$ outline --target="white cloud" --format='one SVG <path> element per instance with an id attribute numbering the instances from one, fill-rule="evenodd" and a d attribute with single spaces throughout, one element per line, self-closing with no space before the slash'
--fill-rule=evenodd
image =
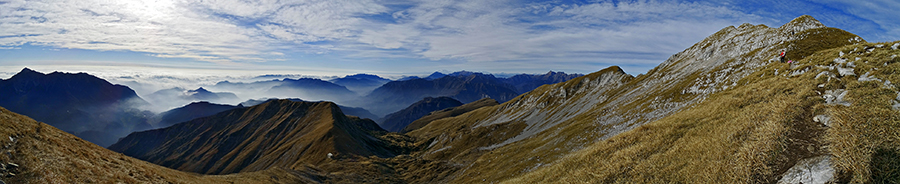
<path id="1" fill-rule="evenodd" d="M 412 8 L 393 13 L 398 23 L 385 25 L 373 30 L 364 31 L 360 37 L 362 42 L 371 44 L 378 48 L 393 49 L 401 48 L 409 50 L 408 56 L 425 58 L 433 60 L 450 59 L 463 59 L 479 66 L 490 67 L 484 62 L 509 61 L 532 61 L 530 67 L 543 69 L 565 67 L 575 61 L 630 61 L 623 58 L 604 58 L 614 55 L 609 53 L 631 53 L 632 61 L 646 60 L 648 56 L 659 60 L 655 63 L 644 63 L 651 67 L 668 57 L 722 28 L 744 22 L 758 21 L 763 18 L 722 7 L 699 3 L 642 2 L 624 3 L 605 2 L 585 4 L 568 4 L 546 3 L 518 5 L 514 2 L 500 1 L 425 1 Z"/>
<path id="2" fill-rule="evenodd" d="M 900 8 L 900 2 L 893 0 L 882 0 L 860 1 L 836 0 L 825 0 L 820 2 L 830 4 L 834 8 L 843 10 L 864 20 L 871 21 L 877 24 L 879 30 L 864 30 L 867 31 L 873 31 L 874 38 L 865 38 L 868 39 L 875 39 L 870 41 L 894 41 L 900 39 L 900 22 L 898 22 L 897 17 L 900 17 L 900 12 L 896 11 Z M 860 21 L 858 20 L 850 20 L 853 21 Z"/>
<path id="3" fill-rule="evenodd" d="M 722 28 L 743 23 L 772 23 L 771 19 L 734 9 L 726 4 L 695 2 L 620 1 L 580 2 L 539 2 L 526 4 L 515 0 L 421 0 L 399 1 L 364 0 L 302 0 L 290 1 L 268 0 L 247 1 L 237 0 L 144 0 L 122 1 L 72 0 L 20 1 L 0 2 L 0 48 L 17 48 L 24 44 L 44 45 L 62 48 L 143 52 L 160 58 L 185 58 L 224 64 L 287 61 L 308 55 L 336 55 L 327 58 L 344 58 L 348 60 L 390 60 L 399 58 L 431 62 L 435 60 L 455 62 L 434 62 L 433 65 L 452 67 L 464 66 L 477 67 L 508 66 L 511 61 L 535 64 L 516 66 L 542 70 L 568 67 L 580 62 L 631 64 L 655 66 L 652 60 L 659 62 Z M 879 10 L 872 13 L 857 13 L 879 23 L 892 35 L 900 34 L 890 16 L 877 17 L 878 13 L 891 10 L 897 3 L 879 7 L 873 3 L 860 3 L 850 7 L 851 11 Z M 575 70 L 579 72 L 590 72 L 595 70 Z"/>

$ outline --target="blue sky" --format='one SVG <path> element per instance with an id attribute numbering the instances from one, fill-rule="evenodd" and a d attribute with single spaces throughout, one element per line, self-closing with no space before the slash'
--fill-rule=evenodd
<path id="1" fill-rule="evenodd" d="M 253 1 L 185 0 L 136 0 L 108 1 L 78 0 L 0 0 L 0 72 L 18 71 L 23 66 L 35 67 L 76 66 L 87 69 L 91 66 L 134 68 L 147 67 L 185 70 L 196 69 L 266 73 L 292 73 L 318 75 L 343 75 L 362 72 L 384 75 L 417 75 L 440 71 L 470 70 L 497 73 L 544 73 L 550 70 L 574 73 L 590 73 L 616 64 L 632 74 L 644 73 L 669 57 L 724 27 L 745 23 L 760 24 L 776 27 L 804 14 L 811 15 L 826 25 L 850 31 L 871 42 L 900 40 L 900 2 L 892 0 L 852 1 L 835 0 L 813 1 L 758 0 L 754 1 L 544 1 L 498 0 L 455 1 L 451 0 L 324 0 L 288 1 L 266 0 Z"/>

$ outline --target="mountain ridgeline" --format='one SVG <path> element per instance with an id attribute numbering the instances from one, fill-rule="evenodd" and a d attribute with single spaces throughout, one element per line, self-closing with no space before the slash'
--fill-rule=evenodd
<path id="1" fill-rule="evenodd" d="M 136 129 L 146 129 L 151 127 L 146 120 L 152 116 L 152 112 L 139 110 L 137 107 L 149 105 L 146 101 L 137 96 L 134 91 L 125 86 L 111 84 L 104 80 L 85 73 L 79 73 L 75 74 L 56 72 L 45 74 L 24 67 L 21 72 L 5 80 L 0 80 L 0 106 L 7 108 L 11 111 L 25 115 L 58 128 L 64 131 L 78 135 L 87 140 L 102 146 L 107 146 Z"/>
<path id="2" fill-rule="evenodd" d="M 230 110 L 211 116 L 196 119 L 161 129 L 133 133 L 108 148 L 133 157 L 179 170 L 210 174 L 223 174 L 263 170 L 275 167 L 294 169 L 301 169 L 308 164 L 316 165 L 331 159 L 326 155 L 331 154 L 346 158 L 353 156 L 368 156 L 391 157 L 399 154 L 384 141 L 372 133 L 382 131 L 372 120 L 353 118 L 344 115 L 336 104 L 329 102 L 298 102 L 287 100 L 273 100 L 255 106 Z"/>
<path id="3" fill-rule="evenodd" d="M 431 80 L 425 79 L 414 79 L 403 81 L 395 81 L 387 83 L 375 90 L 365 97 L 368 101 L 366 107 L 376 114 L 386 114 L 400 110 L 426 97 L 436 97 L 445 96 L 450 97 L 464 103 L 472 102 L 485 98 L 490 98 L 504 102 L 511 99 L 520 94 L 512 84 L 505 83 L 491 75 L 478 73 L 469 73 L 465 75 L 449 75 L 439 78 Z"/>
<path id="4" fill-rule="evenodd" d="M 447 75 L 436 73 L 432 79 L 413 79 L 388 82 L 365 96 L 368 107 L 378 107 L 383 114 L 396 111 L 427 97 L 446 96 L 466 104 L 431 112 L 406 125 L 401 134 L 385 131 L 373 121 L 345 115 L 336 103 L 270 100 L 248 107 L 238 107 L 163 128 L 133 133 L 108 148 L 141 161 L 90 144 L 64 132 L 0 108 L 0 143 L 8 154 L 0 154 L 0 174 L 8 175 L 3 181 L 57 183 L 124 182 L 241 183 L 685 183 L 895 183 L 900 180 L 900 136 L 900 85 L 900 42 L 869 43 L 852 33 L 825 26 L 810 16 L 801 16 L 779 27 L 746 24 L 727 27 L 676 54 L 645 74 L 632 77 L 616 65 L 587 75 L 573 76 L 549 73 L 551 80 L 571 79 L 564 82 L 540 86 L 519 95 L 520 91 L 536 85 L 466 71 Z M 792 63 L 781 63 L 777 56 L 784 49 Z M 16 93 L 8 87 L 10 79 L 2 82 L 4 92 Z M 202 176 L 185 172 L 236 175 Z"/>
<path id="5" fill-rule="evenodd" d="M 220 112 L 242 107 L 241 105 L 236 106 L 221 104 L 216 104 L 203 101 L 199 102 L 194 102 L 187 105 L 157 114 L 151 120 L 152 127 L 164 128 L 179 123 L 202 117 L 213 115 Z"/>
<path id="6" fill-rule="evenodd" d="M 402 110 L 389 114 L 379 121 L 379 125 L 387 131 L 395 132 L 399 132 L 412 122 L 434 111 L 460 106 L 462 103 L 450 97 L 439 97 L 435 98 L 427 97 L 419 101 Z"/>
<path id="7" fill-rule="evenodd" d="M 626 183 L 774 183 L 789 176 L 782 175 L 797 163 L 806 159 L 839 154 L 822 147 L 830 132 L 811 122 L 816 114 L 828 112 L 826 101 L 815 93 L 827 93 L 827 84 L 815 91 L 817 82 L 789 79 L 795 76 L 815 77 L 815 73 L 843 71 L 834 64 L 811 66 L 807 63 L 831 61 L 807 59 L 815 53 L 822 54 L 830 49 L 864 43 L 861 38 L 845 31 L 826 27 L 811 17 L 802 16 L 778 28 L 746 24 L 736 27 L 728 27 L 673 56 L 646 74 L 635 77 L 626 74 L 616 66 L 562 83 L 540 87 L 497 106 L 475 110 L 466 115 L 438 120 L 407 134 L 425 140 L 434 140 L 421 156 L 426 159 L 445 160 L 466 168 L 446 179 L 453 183 L 492 182 L 529 183 L 553 182 Z M 845 164 L 832 179 L 838 180 L 851 175 L 864 175 L 871 172 L 856 164 Z M 788 51 L 788 57 L 799 62 L 790 64 L 778 62 L 777 55 L 782 48 Z M 884 54 L 880 60 L 891 60 L 890 54 Z M 855 154 L 872 152 L 856 150 L 847 152 Z"/>

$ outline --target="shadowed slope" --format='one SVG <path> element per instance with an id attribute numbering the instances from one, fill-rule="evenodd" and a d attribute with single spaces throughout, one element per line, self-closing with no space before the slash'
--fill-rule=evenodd
<path id="1" fill-rule="evenodd" d="M 484 107 L 488 107 L 498 105 L 500 104 L 497 101 L 489 98 L 485 98 L 477 101 L 461 105 L 462 106 L 453 107 L 431 112 L 427 115 L 420 118 L 414 121 L 405 127 L 400 133 L 404 133 L 412 131 L 420 128 L 425 126 L 429 123 L 433 121 L 445 118 L 458 116 L 467 112 Z"/>
<path id="2" fill-rule="evenodd" d="M 380 126 L 389 131 L 394 132 L 398 132 L 411 123 L 433 111 L 454 107 L 462 105 L 462 103 L 450 97 L 439 97 L 435 98 L 427 97 L 419 101 L 402 110 L 389 114 L 380 120 Z"/>
<path id="3" fill-rule="evenodd" d="M 275 168 L 263 171 L 230 175 L 206 176 L 174 170 L 123 155 L 103 148 L 83 140 L 46 124 L 35 121 L 25 116 L 13 113 L 0 106 L 0 142 L 3 146 L 0 150 L 5 154 L 0 154 L 0 162 L 4 167 L 2 181 L 8 183 L 113 183 L 117 182 L 132 183 L 281 183 L 309 183 L 318 182 L 319 176 L 300 173 L 316 173 L 312 170 L 292 171 Z"/>
<path id="4" fill-rule="evenodd" d="M 236 106 L 221 104 L 216 104 L 203 101 L 204 102 L 194 102 L 184 106 L 163 112 L 154 116 L 152 120 L 155 121 L 152 125 L 159 128 L 163 128 L 179 123 L 202 117 L 213 115 L 220 112 L 236 108 L 239 108 L 243 106 Z"/>
<path id="5" fill-rule="evenodd" d="M 295 169 L 303 168 L 308 164 L 316 165 L 326 160 L 328 152 L 335 154 L 340 158 L 347 158 L 355 156 L 372 156 L 387 157 L 396 155 L 384 142 L 371 134 L 372 131 L 383 131 L 371 120 L 346 117 L 335 104 L 330 102 L 295 102 L 288 100 L 273 100 L 256 106 L 225 111 L 215 115 L 196 119 L 166 128 L 134 133 L 109 148 L 138 158 L 176 169 L 201 173 L 222 174 L 262 170 L 275 167 Z"/>
<path id="6" fill-rule="evenodd" d="M 153 113 L 136 109 L 135 107 L 149 105 L 146 101 L 138 97 L 134 91 L 125 86 L 111 84 L 107 81 L 85 73 L 79 73 L 75 74 L 56 72 L 45 74 L 25 68 L 21 72 L 5 80 L 0 80 L 0 106 L 6 107 L 11 111 L 23 114 L 68 132 L 72 133 L 101 146 L 107 146 L 129 133 L 134 129 L 145 129 L 151 127 L 145 122 Z"/>

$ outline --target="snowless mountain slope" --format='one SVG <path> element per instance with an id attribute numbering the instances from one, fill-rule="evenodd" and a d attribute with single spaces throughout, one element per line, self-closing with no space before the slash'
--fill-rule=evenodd
<path id="1" fill-rule="evenodd" d="M 511 183 L 559 182 L 616 183 L 802 183 L 890 183 L 900 181 L 900 150 L 900 108 L 900 87 L 892 82 L 900 79 L 900 57 L 900 41 L 887 43 L 861 43 L 817 52 L 793 64 L 773 63 L 739 80 L 735 88 L 711 95 L 708 99 L 688 109 L 593 144 L 546 167 L 506 182 Z"/>
<path id="2" fill-rule="evenodd" d="M 433 121 L 440 119 L 458 116 L 465 113 L 484 107 L 499 105 L 498 101 L 488 98 L 484 98 L 484 99 L 454 107 L 444 109 L 430 112 L 430 113 L 412 122 L 401 130 L 402 134 L 403 133 L 409 132 L 423 127 Z"/>
<path id="3" fill-rule="evenodd" d="M 206 176 L 171 169 L 126 156 L 103 148 L 47 124 L 39 122 L 25 116 L 14 113 L 4 108 L 0 108 L 0 144 L 2 144 L 0 158 L 0 172 L 4 177 L 0 179 L 3 183 L 112 183 L 116 182 L 131 183 L 310 183 L 319 182 L 319 176 L 315 171 L 306 169 L 293 171 L 276 168 L 255 172 L 251 172 L 228 175 Z"/>
<path id="4" fill-rule="evenodd" d="M 389 157 L 397 155 L 386 142 L 370 133 L 384 130 L 380 128 L 371 120 L 345 116 L 336 104 L 329 102 L 296 102 L 288 100 L 273 100 L 251 107 L 228 110 L 213 115 L 176 124 L 166 128 L 133 133 L 108 148 L 112 150 L 175 169 L 200 173 L 223 174 L 258 171 L 273 168 L 301 169 L 311 165 L 317 165 L 332 159 L 326 155 L 330 153 L 340 158 L 349 158 L 357 156 L 370 156 Z"/>
<path id="5" fill-rule="evenodd" d="M 450 97 L 427 97 L 399 111 L 387 115 L 379 121 L 379 125 L 387 131 L 395 132 L 399 132 L 404 128 L 414 121 L 427 115 L 431 112 L 448 108 L 456 107 L 464 104 Z"/>
<path id="6" fill-rule="evenodd" d="M 644 75 L 633 77 L 626 74 L 616 66 L 562 83 L 542 86 L 498 106 L 476 110 L 457 117 L 439 120 L 408 134 L 425 139 L 435 139 L 422 158 L 450 160 L 465 167 L 450 180 L 457 182 L 482 182 L 499 181 L 533 171 L 555 162 L 567 154 L 647 123 L 656 121 L 696 105 L 715 93 L 737 86 L 739 80 L 760 70 L 777 61 L 775 57 L 781 49 L 787 49 L 791 59 L 801 59 L 816 51 L 862 42 L 858 36 L 838 29 L 825 27 L 810 16 L 802 16 L 778 28 L 746 24 L 736 27 L 727 27 L 682 52 L 675 54 L 661 65 Z"/>

